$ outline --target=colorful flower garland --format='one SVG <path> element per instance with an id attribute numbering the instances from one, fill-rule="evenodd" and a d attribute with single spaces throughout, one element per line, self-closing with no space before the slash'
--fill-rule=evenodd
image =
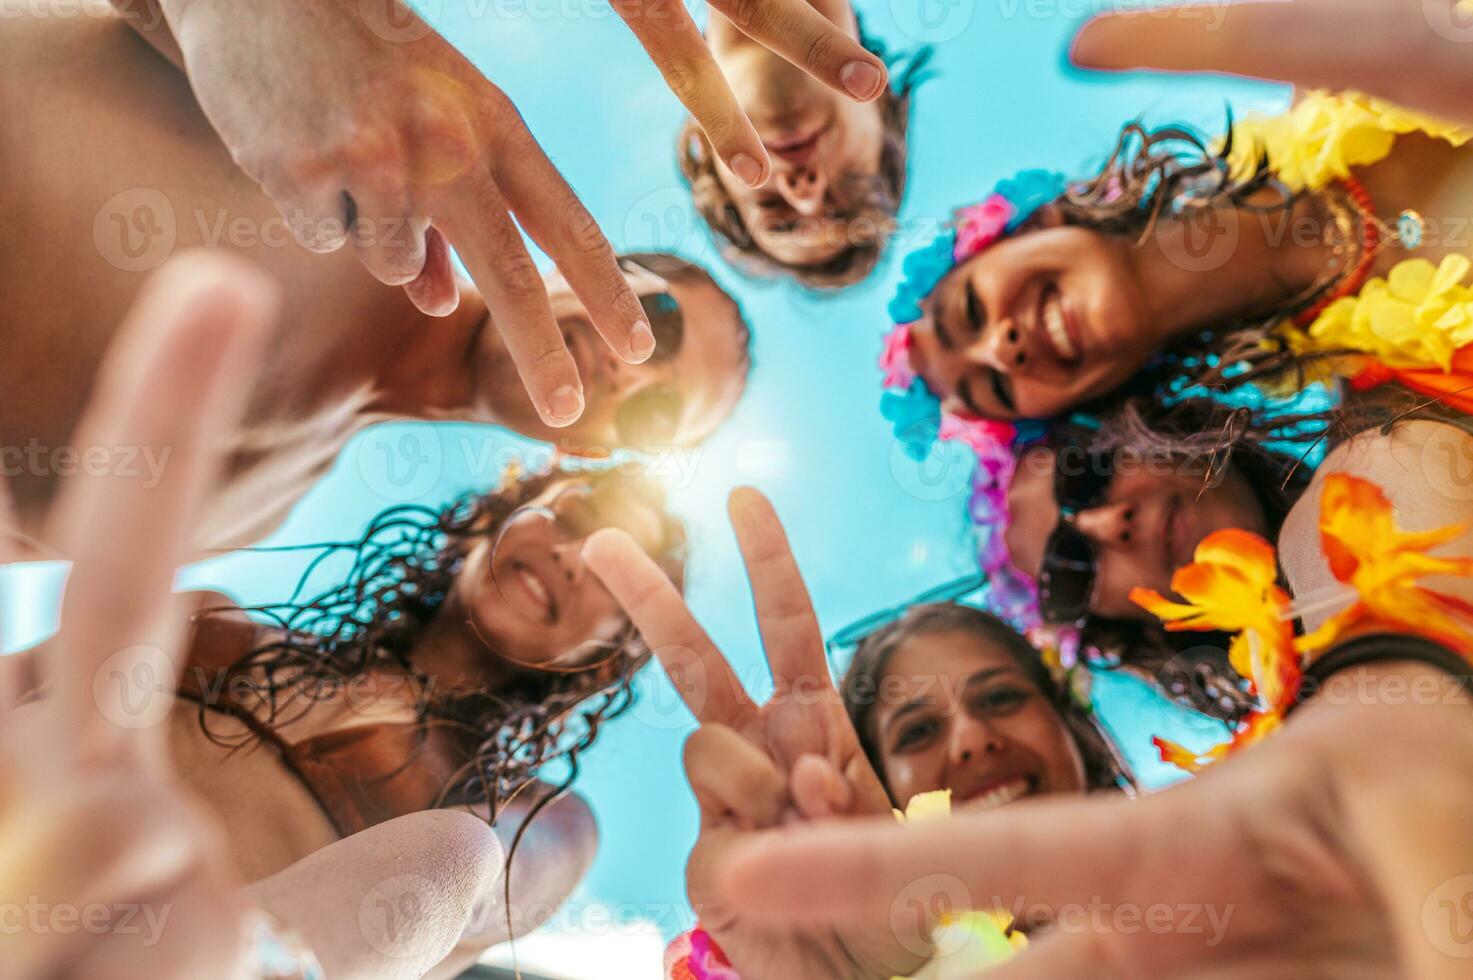
<path id="1" fill-rule="evenodd" d="M 912 326 L 924 316 L 923 303 L 949 273 L 1025 223 L 1041 207 L 1058 198 L 1066 190 L 1063 176 L 1049 170 L 1026 170 L 997 184 L 985 201 L 957 210 L 952 226 L 902 260 L 903 279 L 887 309 L 895 325 L 885 337 L 879 363 L 884 389 L 880 408 L 908 455 L 920 462 L 928 456 L 937 440 L 967 444 L 978 457 L 967 508 L 978 534 L 978 564 L 989 576 L 988 606 L 1024 631 L 1040 626 L 1035 582 L 1012 565 L 1003 537 L 1008 526 L 1007 493 L 1014 471 L 1017 449 L 1041 438 L 1046 429 L 1041 422 L 1025 421 L 1014 423 L 966 418 L 941 412 L 940 402 L 914 370 L 911 360 Z"/>
<path id="2" fill-rule="evenodd" d="M 1334 578 L 1352 589 L 1356 598 L 1314 632 L 1295 638 L 1292 625 L 1294 611 L 1288 594 L 1279 586 L 1276 550 L 1260 536 L 1237 529 L 1211 533 L 1197 546 L 1192 563 L 1176 571 L 1170 587 L 1188 601 L 1176 603 L 1149 589 L 1133 589 L 1131 599 L 1163 620 L 1168 631 L 1224 631 L 1235 635 L 1228 652 L 1231 665 L 1248 682 L 1260 705 L 1239 724 L 1230 742 L 1199 754 L 1160 737 L 1153 739 L 1163 761 L 1193 773 L 1266 736 L 1281 725 L 1285 712 L 1297 699 L 1304 668 L 1355 629 L 1371 624 L 1390 631 L 1425 636 L 1473 660 L 1473 604 L 1418 584 L 1427 576 L 1473 576 L 1473 558 L 1433 556 L 1430 550 L 1464 533 L 1466 525 L 1454 525 L 1426 532 L 1406 532 L 1397 526 L 1390 501 L 1377 485 L 1342 472 L 1327 476 L 1321 500 L 1320 532 L 1322 548 Z"/>

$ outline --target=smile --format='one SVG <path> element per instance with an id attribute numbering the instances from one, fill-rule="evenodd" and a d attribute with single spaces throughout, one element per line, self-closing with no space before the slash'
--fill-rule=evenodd
<path id="1" fill-rule="evenodd" d="M 960 801 L 968 810 L 989 810 L 1005 806 L 1036 791 L 1036 780 L 1030 776 L 1019 776 L 984 789 Z"/>
<path id="2" fill-rule="evenodd" d="M 1038 321 L 1049 346 L 1058 360 L 1067 365 L 1078 364 L 1082 359 L 1082 346 L 1077 330 L 1057 288 L 1051 286 L 1045 289 L 1040 299 Z"/>

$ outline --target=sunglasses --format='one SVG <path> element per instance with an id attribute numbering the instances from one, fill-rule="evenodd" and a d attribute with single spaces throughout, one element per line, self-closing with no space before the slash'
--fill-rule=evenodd
<path id="1" fill-rule="evenodd" d="M 616 409 L 614 422 L 617 435 L 621 445 L 639 448 L 667 447 L 674 444 L 684 412 L 684 401 L 678 389 L 668 384 L 653 384 L 637 391 L 625 398 Z M 646 364 L 659 365 L 671 363 L 681 351 L 685 334 L 683 311 L 671 293 L 668 281 L 632 259 L 621 259 L 619 265 L 631 279 L 655 285 L 656 291 L 639 296 L 640 304 L 654 336 L 656 347 Z"/>
<path id="2" fill-rule="evenodd" d="M 844 673 L 839 662 L 842 654 L 852 652 L 871 636 L 897 621 L 913 606 L 957 601 L 982 589 L 988 581 L 987 576 L 979 572 L 960 577 L 925 591 L 900 604 L 866 616 L 836 632 L 825 644 L 830 662 L 839 673 Z"/>
<path id="3" fill-rule="evenodd" d="M 1107 450 L 1089 450 L 1077 445 L 1065 445 L 1055 453 L 1054 495 L 1060 512 L 1060 520 L 1046 541 L 1038 583 L 1040 611 L 1046 621 L 1058 624 L 1078 624 L 1086 618 L 1094 598 L 1097 581 L 1098 555 L 1095 543 L 1078 528 L 1071 519 L 1080 513 L 1101 506 L 1105 501 L 1113 476 L 1114 452 Z"/>

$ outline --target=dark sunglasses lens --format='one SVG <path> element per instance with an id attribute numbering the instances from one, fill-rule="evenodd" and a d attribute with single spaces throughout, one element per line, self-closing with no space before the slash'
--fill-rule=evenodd
<path id="1" fill-rule="evenodd" d="M 684 334 L 683 313 L 674 298 L 668 292 L 640 296 L 640 303 L 655 339 L 656 347 L 650 361 L 658 362 L 671 359 L 680 351 Z"/>
<path id="2" fill-rule="evenodd" d="M 1067 512 L 1077 512 L 1094 508 L 1103 503 L 1113 476 L 1113 453 L 1106 451 L 1088 451 L 1075 447 L 1066 447 L 1056 455 L 1055 496 L 1060 508 Z"/>
<path id="3" fill-rule="evenodd" d="M 1071 525 L 1061 524 L 1052 533 L 1046 545 L 1039 583 L 1040 608 L 1046 620 L 1056 623 L 1074 623 L 1086 616 L 1093 595 L 1096 572 L 1096 552 L 1092 542 Z"/>
<path id="4" fill-rule="evenodd" d="M 626 398 L 618 407 L 615 418 L 618 436 L 623 446 L 642 449 L 663 449 L 674 445 L 683 412 L 683 402 L 680 395 L 671 389 L 657 386 L 638 391 Z"/>

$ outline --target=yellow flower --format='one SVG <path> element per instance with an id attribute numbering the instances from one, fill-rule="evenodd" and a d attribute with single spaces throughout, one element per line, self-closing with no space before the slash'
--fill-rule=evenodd
<path id="1" fill-rule="evenodd" d="M 1473 653 L 1473 634 L 1466 623 L 1473 622 L 1473 605 L 1458 597 L 1422 587 L 1418 580 L 1428 576 L 1473 576 L 1473 558 L 1433 556 L 1430 550 L 1463 534 L 1467 525 L 1452 525 L 1425 532 L 1405 532 L 1397 526 L 1390 501 L 1377 485 L 1342 472 L 1327 477 L 1321 501 L 1320 527 L 1322 547 L 1335 578 L 1354 587 L 1358 595 L 1357 601 L 1296 643 L 1301 650 L 1313 653 L 1330 647 L 1350 628 L 1373 621 L 1400 630 L 1426 636 L 1465 653 Z"/>
<path id="2" fill-rule="evenodd" d="M 1358 93 L 1313 91 L 1285 112 L 1271 117 L 1252 116 L 1236 123 L 1233 129 L 1233 151 L 1229 162 L 1235 178 L 1250 175 L 1263 153 L 1280 180 L 1292 190 L 1317 189 L 1334 180 L 1348 176 L 1353 167 L 1373 165 L 1390 154 L 1397 135 L 1418 131 L 1460 147 L 1473 133 L 1460 126 Z"/>
<path id="3" fill-rule="evenodd" d="M 951 789 L 942 789 L 917 794 L 910 799 L 903 814 L 899 809 L 894 811 L 897 820 L 904 823 L 932 820 L 949 817 L 951 813 Z"/>
<path id="4" fill-rule="evenodd" d="M 1473 343 L 1473 290 L 1461 283 L 1473 265 L 1464 255 L 1449 255 L 1437 266 L 1422 258 L 1404 260 L 1391 269 L 1387 277 L 1368 280 L 1357 297 L 1344 297 L 1330 304 L 1310 326 L 1307 335 L 1284 335 L 1292 350 L 1350 348 L 1375 357 L 1391 369 L 1408 370 L 1435 368 L 1447 372 L 1458 349 Z"/>

